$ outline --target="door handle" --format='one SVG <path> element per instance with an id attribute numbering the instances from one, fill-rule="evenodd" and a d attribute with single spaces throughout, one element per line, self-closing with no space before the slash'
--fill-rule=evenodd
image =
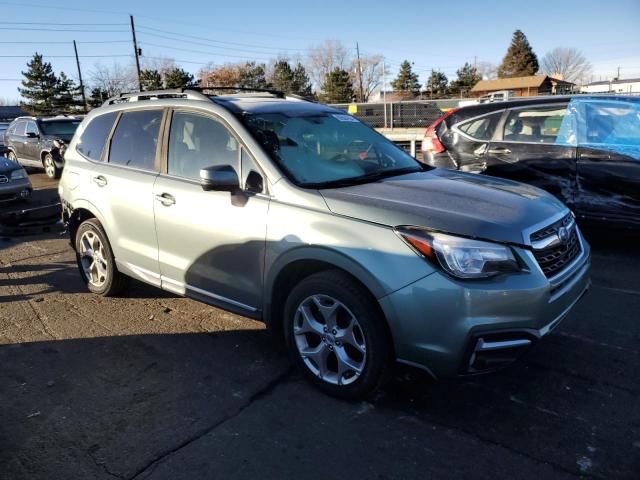
<path id="1" fill-rule="evenodd" d="M 496 155 L 510 154 L 511 152 L 511 150 L 507 148 L 503 147 L 497 147 L 499 148 L 495 148 L 487 150 L 487 153 L 490 154 L 498 154 Z"/>
<path id="2" fill-rule="evenodd" d="M 161 203 L 165 206 L 170 206 L 175 204 L 176 202 L 175 197 L 167 193 L 162 193 L 164 194 L 159 194 L 155 195 L 155 199 Z"/>
<path id="3" fill-rule="evenodd" d="M 103 186 L 107 185 L 107 180 L 104 176 L 100 175 L 92 178 L 93 182 L 97 184 L 100 187 L 105 187 Z"/>

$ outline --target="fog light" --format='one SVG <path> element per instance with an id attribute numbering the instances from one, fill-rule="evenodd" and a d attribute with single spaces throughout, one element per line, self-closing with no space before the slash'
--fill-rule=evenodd
<path id="1" fill-rule="evenodd" d="M 20 192 L 20 197 L 24 199 L 28 198 L 30 195 L 30 190 L 25 189 Z"/>

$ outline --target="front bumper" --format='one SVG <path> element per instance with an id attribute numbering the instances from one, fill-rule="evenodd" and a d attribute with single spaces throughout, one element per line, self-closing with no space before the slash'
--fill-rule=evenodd
<path id="1" fill-rule="evenodd" d="M 490 370 L 515 360 L 519 354 L 553 329 L 563 320 L 589 287 L 590 247 L 581 237 L 583 250 L 581 255 L 559 275 L 552 279 L 545 278 L 530 250 L 515 249 L 526 264 L 526 271 L 515 275 L 508 275 L 480 281 L 458 281 L 438 271 L 379 300 L 391 328 L 398 361 L 427 369 L 434 377 L 444 377 Z"/>
<path id="2" fill-rule="evenodd" d="M 32 194 L 32 186 L 30 181 L 27 177 L 23 179 L 13 180 L 0 184 L 0 203 L 14 201 L 20 199 L 26 199 Z"/>

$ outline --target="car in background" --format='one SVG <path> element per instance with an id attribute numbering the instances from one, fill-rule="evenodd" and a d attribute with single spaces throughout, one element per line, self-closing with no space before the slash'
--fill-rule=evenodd
<path id="1" fill-rule="evenodd" d="M 4 122 L 0 122 L 0 156 L 6 155 L 8 151 L 5 145 L 4 144 L 4 133 L 8 127 L 9 125 L 8 123 Z"/>
<path id="2" fill-rule="evenodd" d="M 640 228 L 640 97 L 626 96 L 558 96 L 514 100 L 475 105 L 449 111 L 426 130 L 422 145 L 423 161 L 429 165 L 511 179 L 539 187 L 553 194 L 566 204 L 585 222 Z"/>
<path id="3" fill-rule="evenodd" d="M 0 156 L 0 205 L 9 202 L 22 199 L 25 200 L 30 197 L 32 190 L 32 185 L 24 168 L 12 161 L 4 157 Z"/>
<path id="4" fill-rule="evenodd" d="M 58 116 L 49 118 L 33 117 L 19 117 L 11 123 L 4 133 L 4 143 L 8 151 L 7 158 L 24 166 L 44 168 L 48 178 L 59 178 L 64 164 L 64 155 L 67 145 L 71 140 L 76 129 L 81 122 L 81 118 L 66 116 Z"/>

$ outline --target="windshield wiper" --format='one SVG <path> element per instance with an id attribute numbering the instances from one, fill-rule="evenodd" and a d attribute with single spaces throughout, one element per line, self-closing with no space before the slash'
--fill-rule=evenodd
<path id="1" fill-rule="evenodd" d="M 356 185 L 358 184 L 367 183 L 391 177 L 410 173 L 414 173 L 424 171 L 422 168 L 414 166 L 388 170 L 382 170 L 354 177 L 325 182 L 309 183 L 302 184 L 301 186 L 308 188 L 336 188 Z"/>

